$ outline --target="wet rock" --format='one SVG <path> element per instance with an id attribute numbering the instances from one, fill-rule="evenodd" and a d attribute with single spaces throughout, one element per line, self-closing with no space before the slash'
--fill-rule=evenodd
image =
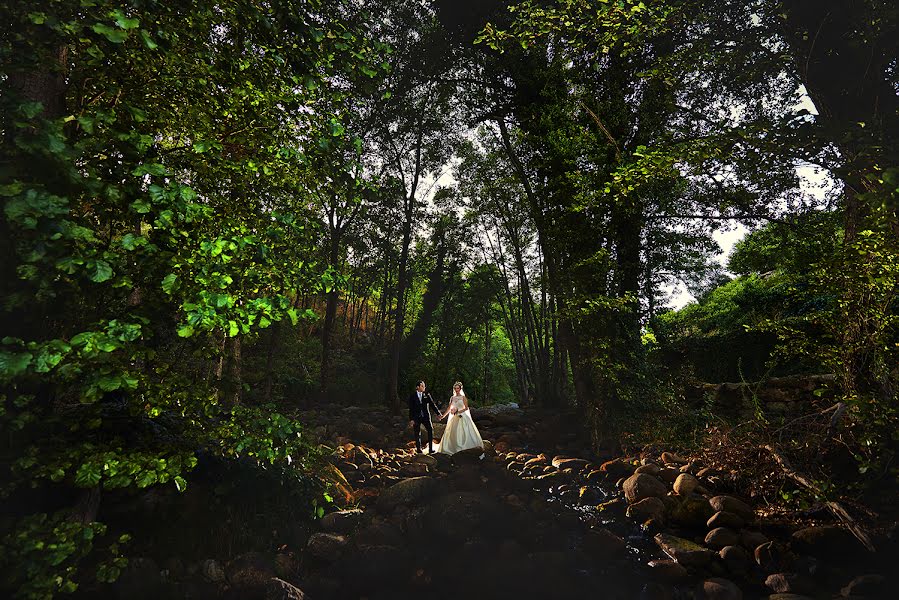
<path id="1" fill-rule="evenodd" d="M 719 527 L 726 527 L 737 530 L 743 527 L 745 520 L 737 514 L 725 511 L 718 511 L 707 522 L 707 528 L 712 529 Z"/>
<path id="2" fill-rule="evenodd" d="M 726 546 L 731 546 L 736 545 L 739 541 L 739 537 L 737 533 L 730 529 L 723 527 L 718 527 L 708 532 L 705 538 L 705 544 L 711 548 L 719 550 Z"/>
<path id="3" fill-rule="evenodd" d="M 789 562 L 789 558 L 784 548 L 778 544 L 771 542 L 767 542 L 756 547 L 753 554 L 756 563 L 765 570 L 770 572 L 781 570 L 787 567 Z"/>
<path id="4" fill-rule="evenodd" d="M 699 528 L 704 527 L 714 512 L 714 511 L 707 500 L 698 496 L 685 496 L 682 498 L 678 498 L 677 504 L 670 514 L 670 519 L 674 522 L 682 525 Z"/>
<path id="5" fill-rule="evenodd" d="M 587 483 L 596 485 L 602 483 L 605 479 L 607 475 L 603 472 L 599 470 L 593 470 L 588 473 L 584 478 Z"/>
<path id="6" fill-rule="evenodd" d="M 676 465 L 685 464 L 688 462 L 686 459 L 681 457 L 674 453 L 668 452 L 662 452 L 660 459 L 665 465 L 678 464 Z"/>
<path id="7" fill-rule="evenodd" d="M 586 551 L 594 555 L 601 560 L 605 560 L 622 556 L 626 553 L 627 549 L 626 542 L 622 538 L 603 528 L 597 527 L 588 530 L 584 537 L 584 547 Z"/>
<path id="8" fill-rule="evenodd" d="M 742 600 L 742 593 L 738 586 L 731 581 L 723 578 L 713 578 L 704 581 L 700 584 L 697 595 L 699 599 L 710 600 Z"/>
<path id="9" fill-rule="evenodd" d="M 848 584 L 841 589 L 841 595 L 844 597 L 863 597 L 886 598 L 888 590 L 886 579 L 884 576 L 876 574 L 868 574 L 856 577 Z"/>
<path id="10" fill-rule="evenodd" d="M 701 567 L 710 563 L 714 555 L 711 551 L 688 540 L 664 533 L 660 533 L 653 537 L 661 549 L 670 557 L 685 567 Z"/>
<path id="11" fill-rule="evenodd" d="M 748 522 L 754 521 L 755 515 L 753 509 L 749 505 L 735 497 L 726 495 L 720 495 L 712 498 L 708 501 L 715 511 L 720 512 L 728 512 L 736 514 Z"/>
<path id="12" fill-rule="evenodd" d="M 654 464 L 648 464 L 637 468 L 634 472 L 637 473 L 645 473 L 654 476 L 658 476 L 661 471 L 661 469 L 658 465 Z"/>
<path id="13" fill-rule="evenodd" d="M 742 547 L 734 545 L 730 545 L 722 548 L 718 554 L 730 572 L 737 574 L 744 574 L 751 568 L 752 560 L 748 552 Z"/>
<path id="14" fill-rule="evenodd" d="M 672 486 L 674 482 L 681 473 L 675 468 L 671 467 L 665 467 L 660 470 L 658 477 L 665 483 Z"/>
<path id="15" fill-rule="evenodd" d="M 581 486 L 578 491 L 578 501 L 582 504 L 596 504 L 604 500 L 604 496 L 599 490 L 594 487 L 588 486 Z"/>
<path id="16" fill-rule="evenodd" d="M 759 546 L 768 542 L 768 538 L 763 534 L 761 532 L 749 530 L 742 530 L 740 533 L 740 541 L 741 545 L 750 550 L 754 550 Z"/>
<path id="17" fill-rule="evenodd" d="M 351 533 L 357 528 L 364 518 L 364 512 L 360 509 L 348 509 L 334 512 L 327 514 L 321 519 L 320 524 L 321 529 L 326 532 L 346 535 Z"/>
<path id="18" fill-rule="evenodd" d="M 602 473 L 607 473 L 609 478 L 614 480 L 634 474 L 635 470 L 633 465 L 619 459 L 615 459 L 606 462 L 601 465 L 599 469 Z"/>
<path id="19" fill-rule="evenodd" d="M 205 559 L 200 566 L 200 572 L 206 580 L 215 583 L 222 583 L 225 579 L 225 573 L 224 569 L 219 562 L 213 559 Z"/>
<path id="20" fill-rule="evenodd" d="M 864 549 L 854 536 L 846 530 L 836 526 L 813 526 L 794 532 L 791 537 L 791 547 L 797 552 L 811 555 L 821 559 L 836 560 L 851 554 L 860 552 Z"/>
<path id="21" fill-rule="evenodd" d="M 271 578 L 265 585 L 265 600 L 305 600 L 306 597 L 302 590 L 283 580 L 278 578 Z"/>
<path id="22" fill-rule="evenodd" d="M 627 507 L 626 515 L 631 518 L 641 522 L 650 519 L 655 519 L 660 520 L 664 518 L 665 508 L 664 502 L 657 497 L 645 498 Z"/>
<path id="23" fill-rule="evenodd" d="M 583 459 L 571 457 L 557 456 L 552 459 L 552 465 L 560 470 L 570 468 L 577 470 L 587 465 L 588 461 Z"/>
<path id="24" fill-rule="evenodd" d="M 663 483 L 658 479 L 650 475 L 644 474 L 634 474 L 626 480 L 623 485 L 625 496 L 628 502 L 632 504 L 648 497 L 661 497 L 667 495 L 667 489 Z"/>
<path id="25" fill-rule="evenodd" d="M 806 576 L 794 573 L 775 573 L 768 576 L 765 581 L 765 585 L 775 593 L 779 593 L 810 594 L 814 592 L 814 586 L 812 581 Z"/>
<path id="26" fill-rule="evenodd" d="M 258 552 L 250 552 L 241 555 L 229 562 L 225 569 L 228 582 L 235 588 L 263 588 L 268 581 L 275 576 L 274 561 L 268 556 Z M 329 535 L 327 534 L 314 534 L 318 535 Z"/>
<path id="27" fill-rule="evenodd" d="M 653 560 L 648 563 L 651 576 L 662 580 L 675 582 L 685 580 L 688 576 L 688 572 L 686 568 L 674 560 Z"/>
<path id="28" fill-rule="evenodd" d="M 333 562 L 339 559 L 348 543 L 348 538 L 342 535 L 330 533 L 315 533 L 309 539 L 307 546 L 307 551 L 309 555 L 315 558 L 329 562 Z"/>
<path id="29" fill-rule="evenodd" d="M 399 472 L 408 477 L 420 477 L 428 474 L 428 465 L 420 463 L 410 463 L 403 465 Z"/>
<path id="30" fill-rule="evenodd" d="M 412 457 L 411 462 L 415 464 L 420 464 L 425 465 L 429 467 L 436 468 L 438 464 L 438 459 L 436 458 L 436 454 L 417 454 Z"/>
<path id="31" fill-rule="evenodd" d="M 417 477 L 403 480 L 402 480 L 385 489 L 380 495 L 377 501 L 377 508 L 383 512 L 392 510 L 398 506 L 417 504 L 432 494 L 436 486 L 436 482 L 431 477 Z"/>
<path id="32" fill-rule="evenodd" d="M 679 495 L 684 496 L 691 494 L 699 485 L 699 481 L 692 475 L 688 473 L 682 473 L 675 479 L 673 486 L 674 491 Z"/>
<path id="33" fill-rule="evenodd" d="M 462 465 L 471 465 L 478 464 L 486 457 L 483 448 L 472 448 L 463 450 L 452 455 L 452 463 L 457 466 Z"/>
<path id="34" fill-rule="evenodd" d="M 545 466 L 548 462 L 548 457 L 542 453 L 537 456 L 533 458 L 527 460 L 524 464 L 524 468 L 530 467 L 536 465 Z"/>
<path id="35" fill-rule="evenodd" d="M 292 552 L 280 552 L 274 556 L 274 569 L 277 577 L 287 580 L 294 580 L 300 572 L 300 561 L 298 556 Z"/>

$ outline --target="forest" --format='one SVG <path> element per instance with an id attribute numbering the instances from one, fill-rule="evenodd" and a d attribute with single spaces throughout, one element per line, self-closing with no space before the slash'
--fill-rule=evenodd
<path id="1" fill-rule="evenodd" d="M 377 0 L 8 0 L 0 8 L 0 136 L 0 596 L 15 598 L 447 598 L 485 593 L 497 598 L 599 597 L 652 599 L 887 598 L 899 546 L 899 4 L 885 0 Z M 442 413 L 460 380 L 484 443 L 473 452 L 418 454 L 412 430 L 414 389 L 422 379 Z M 437 441 L 461 416 L 434 418 Z"/>

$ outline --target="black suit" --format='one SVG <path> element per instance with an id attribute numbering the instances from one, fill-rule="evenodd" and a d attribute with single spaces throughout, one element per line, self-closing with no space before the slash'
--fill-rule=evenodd
<path id="1" fill-rule="evenodd" d="M 429 451 L 433 452 L 433 430 L 430 411 L 431 407 L 439 415 L 440 411 L 428 392 L 423 392 L 421 399 L 417 390 L 410 395 L 408 400 L 409 408 L 409 420 L 414 422 L 413 431 L 417 449 L 421 452 L 421 426 L 424 425 L 428 435 L 428 441 Z"/>

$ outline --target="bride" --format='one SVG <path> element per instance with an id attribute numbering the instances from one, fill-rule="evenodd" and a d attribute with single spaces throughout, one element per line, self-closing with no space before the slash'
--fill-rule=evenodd
<path id="1" fill-rule="evenodd" d="M 446 454 L 453 454 L 460 451 L 473 448 L 483 448 L 483 440 L 471 416 L 466 396 L 461 382 L 456 382 L 453 387 L 454 393 L 445 412 L 440 418 L 451 415 L 439 444 L 438 445 L 438 452 Z"/>

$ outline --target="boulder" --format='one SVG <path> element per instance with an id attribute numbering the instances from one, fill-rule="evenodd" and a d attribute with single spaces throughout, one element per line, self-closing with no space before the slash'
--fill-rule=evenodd
<path id="1" fill-rule="evenodd" d="M 737 574 L 744 574 L 751 568 L 752 560 L 748 552 L 742 547 L 734 545 L 730 545 L 722 548 L 718 554 L 730 572 Z"/>
<path id="2" fill-rule="evenodd" d="M 658 465 L 654 464 L 649 464 L 638 467 L 634 472 L 637 473 L 645 473 L 654 476 L 658 476 L 661 471 L 661 469 Z"/>
<path id="3" fill-rule="evenodd" d="M 452 455 L 452 463 L 455 465 L 470 465 L 479 464 L 486 456 L 483 448 L 479 447 L 480 448 L 472 448 L 460 451 Z"/>
<path id="4" fill-rule="evenodd" d="M 265 600 L 305 600 L 306 597 L 302 590 L 283 580 L 278 578 L 271 578 L 265 585 Z"/>
<path id="5" fill-rule="evenodd" d="M 856 577 L 841 589 L 841 595 L 848 598 L 853 597 L 864 597 L 883 598 L 887 597 L 888 588 L 886 578 L 878 574 L 867 574 Z"/>
<path id="6" fill-rule="evenodd" d="M 588 464 L 587 460 L 578 458 L 561 456 L 555 456 L 552 461 L 552 465 L 560 470 L 570 468 L 578 470 Z"/>
<path id="7" fill-rule="evenodd" d="M 660 459 L 664 464 L 669 465 L 675 464 L 677 465 L 686 464 L 688 461 L 685 459 L 674 453 L 668 452 L 663 452 L 660 457 Z"/>
<path id="8" fill-rule="evenodd" d="M 377 501 L 377 508 L 384 512 L 392 510 L 398 506 L 405 506 L 417 504 L 432 494 L 436 486 L 436 482 L 431 477 L 417 477 L 403 480 L 396 483 L 382 491 Z"/>
<path id="9" fill-rule="evenodd" d="M 688 577 L 688 572 L 686 568 L 674 560 L 651 560 L 648 564 L 650 571 L 650 575 L 661 580 L 674 582 L 683 580 Z"/>
<path id="10" fill-rule="evenodd" d="M 627 507 L 626 515 L 631 518 L 641 522 L 651 519 L 660 520 L 664 518 L 665 508 L 665 504 L 661 499 L 654 497 L 650 497 L 639 501 Z"/>
<path id="11" fill-rule="evenodd" d="M 731 581 L 723 578 L 712 578 L 702 582 L 699 586 L 697 597 L 706 600 L 742 600 L 742 593 L 738 586 Z"/>
<path id="12" fill-rule="evenodd" d="M 659 498 L 667 494 L 667 488 L 659 479 L 647 474 L 642 473 L 633 475 L 626 480 L 623 485 L 625 496 L 628 502 L 632 504 L 648 497 L 655 497 Z"/>
<path id="13" fill-rule="evenodd" d="M 673 488 L 676 493 L 681 496 L 685 496 L 691 494 L 700 485 L 698 480 L 692 475 L 688 473 L 681 473 L 675 480 L 673 484 Z"/>
<path id="14" fill-rule="evenodd" d="M 615 459 L 606 462 L 601 465 L 599 469 L 602 473 L 607 473 L 609 478 L 616 480 L 623 477 L 627 477 L 635 473 L 635 469 L 633 465 L 619 459 Z"/>
<path id="15" fill-rule="evenodd" d="M 744 519 L 735 513 L 724 511 L 718 511 L 707 522 L 707 528 L 712 529 L 719 527 L 726 527 L 737 530 L 743 527 L 745 522 Z"/>
<path id="16" fill-rule="evenodd" d="M 326 514 L 320 521 L 320 526 L 322 530 L 326 532 L 346 535 L 351 533 L 357 528 L 364 518 L 364 512 L 360 509 L 347 509 Z"/>
<path id="17" fill-rule="evenodd" d="M 627 549 L 626 542 L 620 537 L 604 528 L 596 527 L 588 530 L 584 537 L 584 547 L 586 551 L 594 555 L 600 560 L 606 560 L 626 555 Z"/>
<path id="18" fill-rule="evenodd" d="M 814 590 L 813 582 L 806 576 L 794 573 L 775 573 L 769 575 L 765 581 L 765 585 L 775 593 L 813 594 Z"/>
<path id="19" fill-rule="evenodd" d="M 754 521 L 755 515 L 754 510 L 749 505 L 735 497 L 726 495 L 720 495 L 712 498 L 708 501 L 715 511 L 720 512 L 730 512 L 736 514 L 748 522 Z"/>
<path id="20" fill-rule="evenodd" d="M 666 554 L 683 566 L 688 568 L 695 567 L 702 567 L 708 565 L 711 561 L 714 555 L 711 551 L 688 540 L 664 533 L 660 533 L 654 537 L 655 541 Z"/>
<path id="21" fill-rule="evenodd" d="M 739 537 L 737 533 L 730 529 L 723 527 L 718 527 L 708 532 L 705 538 L 705 543 L 708 547 L 719 550 L 727 546 L 735 546 L 739 541 Z"/>
<path id="22" fill-rule="evenodd" d="M 789 556 L 783 547 L 773 542 L 767 542 L 756 547 L 753 554 L 756 563 L 766 571 L 777 571 L 786 568 L 789 562 Z"/>
<path id="23" fill-rule="evenodd" d="M 659 471 L 658 477 L 665 483 L 672 486 L 674 482 L 681 473 L 675 468 L 671 467 L 664 467 Z"/>
<path id="24" fill-rule="evenodd" d="M 678 498 L 677 504 L 671 512 L 669 516 L 672 521 L 678 524 L 686 526 L 699 528 L 704 527 L 714 512 L 708 501 L 700 496 L 691 495 Z"/>
<path id="25" fill-rule="evenodd" d="M 429 454 L 414 454 L 411 460 L 412 463 L 425 465 L 432 468 L 436 468 L 438 464 L 438 460 L 435 455 Z"/>
<path id="26" fill-rule="evenodd" d="M 740 530 L 740 542 L 743 547 L 754 551 L 759 546 L 768 542 L 768 538 L 763 534 L 761 532 L 749 530 Z"/>
<path id="27" fill-rule="evenodd" d="M 250 552 L 238 556 L 227 565 L 225 571 L 228 582 L 235 588 L 263 588 L 268 581 L 276 575 L 273 559 L 267 555 L 257 552 Z M 329 535 L 327 534 L 314 534 L 318 535 Z"/>
<path id="28" fill-rule="evenodd" d="M 793 533 L 791 537 L 791 547 L 798 553 L 809 554 L 818 558 L 835 561 L 860 552 L 864 548 L 853 535 L 843 528 L 827 525 L 829 526 L 815 526 L 802 529 Z"/>
<path id="29" fill-rule="evenodd" d="M 329 562 L 337 561 L 342 555 L 348 543 L 347 537 L 342 535 L 331 533 L 315 533 L 309 539 L 307 546 L 307 551 L 309 555 L 315 558 Z"/>

